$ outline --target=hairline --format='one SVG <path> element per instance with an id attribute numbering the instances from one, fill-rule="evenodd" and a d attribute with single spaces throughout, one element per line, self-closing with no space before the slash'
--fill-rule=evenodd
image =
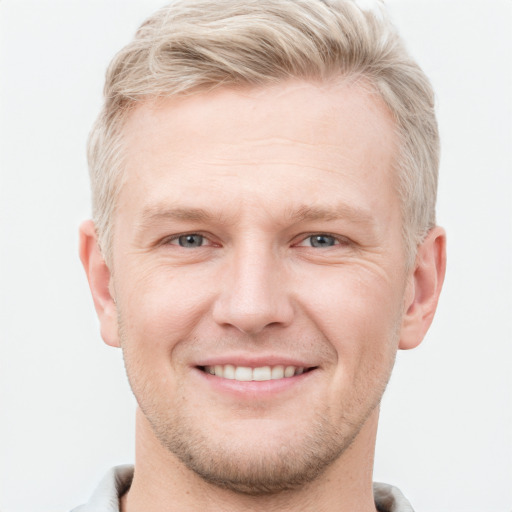
<path id="1" fill-rule="evenodd" d="M 405 198 L 401 191 L 399 182 L 404 158 L 405 138 L 391 109 L 387 104 L 374 79 L 361 72 L 331 74 L 326 77 L 312 75 L 307 77 L 295 76 L 277 80 L 270 76 L 267 83 L 254 84 L 249 82 L 235 84 L 218 82 L 210 84 L 205 84 L 177 93 L 170 93 L 166 95 L 147 94 L 136 99 L 127 100 L 116 120 L 117 131 L 114 137 L 119 145 L 119 157 L 116 162 L 118 168 L 113 181 L 116 192 L 113 197 L 112 207 L 107 220 L 108 224 L 106 233 L 97 232 L 103 256 L 109 266 L 113 266 L 113 244 L 115 229 L 115 219 L 119 196 L 124 185 L 127 153 L 126 147 L 123 143 L 126 125 L 134 110 L 149 105 L 157 105 L 159 101 L 165 101 L 171 99 L 183 100 L 194 96 L 206 94 L 222 89 L 236 91 L 243 90 L 266 89 L 284 84 L 290 81 L 301 81 L 318 85 L 329 85 L 335 83 L 355 84 L 369 94 L 377 94 L 392 118 L 397 145 L 396 153 L 391 170 L 393 181 L 393 187 L 400 202 L 402 236 L 407 269 L 411 266 L 414 261 L 417 245 L 422 239 L 421 237 L 415 244 L 406 219 Z M 433 227 L 429 225 L 423 236 Z"/>

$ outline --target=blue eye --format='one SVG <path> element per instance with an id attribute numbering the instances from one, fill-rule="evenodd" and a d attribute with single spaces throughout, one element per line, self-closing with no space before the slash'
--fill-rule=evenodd
<path id="1" fill-rule="evenodd" d="M 202 235 L 194 234 L 188 234 L 186 235 L 182 235 L 177 238 L 178 243 L 181 247 L 188 248 L 194 248 L 202 246 L 204 242 L 204 238 Z"/>
<path id="2" fill-rule="evenodd" d="M 337 241 L 335 237 L 329 235 L 323 234 L 319 234 L 308 237 L 307 241 L 308 240 L 312 247 L 318 248 L 329 247 L 336 245 Z"/>

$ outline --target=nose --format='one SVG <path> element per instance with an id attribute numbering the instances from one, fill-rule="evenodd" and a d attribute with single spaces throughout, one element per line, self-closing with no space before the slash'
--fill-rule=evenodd
<path id="1" fill-rule="evenodd" d="M 257 250 L 248 246 L 247 250 L 242 249 L 235 251 L 225 269 L 222 279 L 221 293 L 219 294 L 213 307 L 213 317 L 215 322 L 224 327 L 231 326 L 246 334 L 255 335 L 270 327 L 287 327 L 292 321 L 294 313 L 292 301 L 287 287 L 284 266 L 279 257 L 270 250 Z"/>

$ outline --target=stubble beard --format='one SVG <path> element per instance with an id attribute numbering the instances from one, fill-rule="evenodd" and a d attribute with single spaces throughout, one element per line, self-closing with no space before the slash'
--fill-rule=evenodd
<path id="1" fill-rule="evenodd" d="M 156 384 L 146 377 L 151 373 L 142 371 L 131 361 L 137 358 L 126 349 L 127 344 L 122 341 L 126 369 L 131 386 L 140 408 L 162 447 L 176 457 L 187 468 L 209 484 L 240 494 L 252 496 L 272 495 L 301 488 L 316 479 L 348 450 L 370 416 L 378 406 L 387 385 L 394 363 L 394 354 L 390 357 L 387 369 L 380 369 L 380 376 L 370 384 L 366 383 L 347 402 L 343 408 L 346 414 L 334 421 L 327 405 L 309 416 L 307 428 L 277 444 L 270 438 L 267 449 L 259 449 L 267 444 L 265 439 L 257 438 L 255 445 L 229 436 L 211 436 L 203 426 L 208 423 L 208 417 L 204 416 L 199 420 L 187 411 L 164 407 L 158 401 L 159 391 Z M 184 394 L 178 401 L 187 402 Z"/>
<path id="2" fill-rule="evenodd" d="M 327 407 L 321 412 L 317 411 L 315 416 L 309 416 L 307 428 L 285 440 L 276 443 L 275 439 L 254 438 L 254 445 L 249 441 L 226 436 L 211 435 L 211 430 L 203 428 L 208 421 L 207 415 L 198 420 L 185 412 L 169 409 L 165 411 L 151 398 L 156 396 L 151 384 L 146 381 L 136 394 L 133 383 L 130 379 L 141 410 L 162 447 L 181 461 L 186 468 L 194 473 L 204 481 L 217 487 L 248 496 L 267 496 L 298 489 L 315 480 L 348 450 L 372 413 L 378 406 L 387 381 L 383 382 L 380 390 L 362 413 L 353 418 L 344 417 L 334 423 Z M 346 404 L 349 411 L 352 404 Z"/>
<path id="3" fill-rule="evenodd" d="M 185 418 L 176 419 L 170 424 L 161 420 L 149 411 L 143 411 L 156 436 L 163 447 L 173 454 L 189 469 L 209 484 L 240 494 L 254 496 L 271 495 L 300 488 L 319 477 L 351 444 L 362 426 L 351 428 L 351 435 L 347 436 L 335 429 L 323 418 L 317 418 L 311 426 L 310 432 L 305 434 L 301 439 L 277 446 L 270 442 L 268 449 L 261 449 L 261 444 L 265 445 L 265 440 L 260 440 L 259 446 L 252 446 L 227 439 L 213 440 L 204 434 L 206 433 Z"/>

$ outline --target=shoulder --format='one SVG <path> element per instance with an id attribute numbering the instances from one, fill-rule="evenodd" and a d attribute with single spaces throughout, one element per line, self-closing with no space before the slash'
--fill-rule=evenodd
<path id="1" fill-rule="evenodd" d="M 379 512 L 414 512 L 414 511 L 410 503 L 399 489 L 393 486 L 387 484 L 375 482 L 373 485 L 374 498 L 376 506 Z"/>
<path id="2" fill-rule="evenodd" d="M 100 483 L 87 503 L 74 509 L 70 512 L 119 512 L 119 498 L 124 494 L 131 484 L 133 476 L 133 465 L 123 465 L 117 466 L 109 470 Z"/>

